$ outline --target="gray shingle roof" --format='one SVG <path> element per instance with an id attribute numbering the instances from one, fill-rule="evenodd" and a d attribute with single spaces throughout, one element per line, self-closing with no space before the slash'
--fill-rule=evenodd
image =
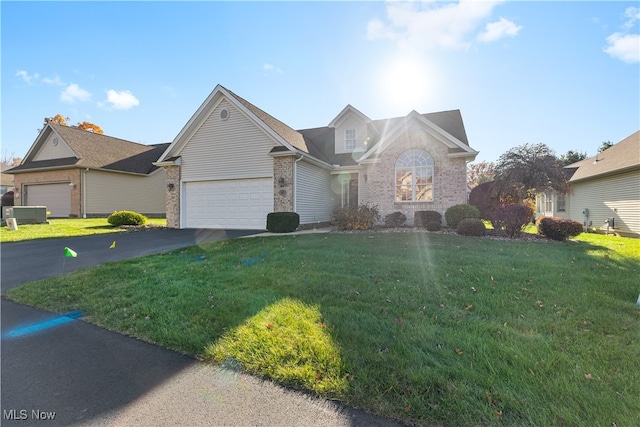
<path id="1" fill-rule="evenodd" d="M 595 156 L 589 158 L 564 167 L 569 171 L 574 173 L 568 182 L 574 182 L 593 178 L 636 168 L 640 168 L 640 131 L 638 131 Z"/>
<path id="2" fill-rule="evenodd" d="M 294 147 L 305 152 L 309 152 L 304 138 L 302 134 L 260 109 L 228 89 L 224 88 L 227 92 L 233 96 L 246 108 L 250 111 L 264 123 L 281 137 L 288 143 Z"/>
<path id="3" fill-rule="evenodd" d="M 335 154 L 335 129 L 328 127 L 311 128 L 297 131 L 303 135 L 309 149 L 308 153 L 313 156 L 328 163 L 344 166 L 352 166 L 357 164 L 357 160 L 363 153 L 351 153 Z M 465 144 L 469 146 L 461 114 L 459 110 L 452 110 L 440 112 L 423 114 L 421 115 Z M 407 119 L 404 117 L 398 117 L 389 119 L 373 120 L 371 124 L 375 129 L 378 134 L 373 136 L 369 146 L 373 147 L 386 132 L 393 129 Z"/>
<path id="4" fill-rule="evenodd" d="M 95 169 L 101 169 L 140 174 L 148 174 L 157 169 L 152 163 L 157 160 L 169 144 L 144 145 L 121 139 L 60 125 L 49 123 L 50 128 L 60 135 L 77 156 L 68 158 L 37 161 L 32 160 L 37 150 L 30 154 L 19 167 L 11 169 L 11 173 L 18 173 L 32 171 L 44 168 L 77 167 Z M 39 139 L 44 142 L 46 135 Z"/>

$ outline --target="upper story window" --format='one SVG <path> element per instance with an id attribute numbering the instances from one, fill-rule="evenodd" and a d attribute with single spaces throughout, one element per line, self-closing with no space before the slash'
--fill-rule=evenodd
<path id="1" fill-rule="evenodd" d="M 349 151 L 352 151 L 356 149 L 356 130 L 354 129 L 346 129 L 345 132 L 345 149 Z"/>
<path id="2" fill-rule="evenodd" d="M 433 183 L 434 165 L 432 157 L 425 151 L 418 149 L 411 149 L 401 154 L 396 162 L 395 169 L 395 189 L 396 194 L 395 198 L 396 202 L 412 201 L 416 202 L 433 201 Z"/>

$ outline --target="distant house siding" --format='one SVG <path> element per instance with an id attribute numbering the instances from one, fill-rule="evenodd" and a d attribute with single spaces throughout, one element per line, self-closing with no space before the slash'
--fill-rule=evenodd
<path id="1" fill-rule="evenodd" d="M 277 144 L 273 138 L 224 98 L 213 110 L 201 126 L 191 137 L 180 154 L 182 158 L 182 181 L 231 179 L 254 178 L 265 178 L 273 176 L 273 160 L 268 153 Z M 227 119 L 223 120 L 220 115 L 223 109 L 228 110 L 229 115 Z"/>
<path id="2" fill-rule="evenodd" d="M 332 177 L 329 171 L 303 161 L 297 163 L 296 180 L 296 208 L 297 212 L 300 216 L 300 224 L 309 224 L 330 221 L 332 212 L 339 200 L 339 194 L 334 194 L 331 190 L 331 181 Z"/>
<path id="3" fill-rule="evenodd" d="M 107 216 L 115 211 L 128 210 L 148 215 L 166 215 L 166 174 L 164 169 L 158 169 L 148 176 L 142 176 L 93 170 L 87 171 L 85 175 L 86 191 L 86 208 L 88 216 Z"/>
<path id="4" fill-rule="evenodd" d="M 581 182 L 573 183 L 572 188 L 570 208 L 570 215 L 571 219 L 584 223 L 585 219 L 583 212 L 585 208 L 589 209 L 589 215 L 588 220 L 591 228 L 600 229 L 606 219 L 611 217 L 615 218 L 615 229 L 620 232 L 640 235 L 640 171 L 636 170 L 628 172 Z"/>

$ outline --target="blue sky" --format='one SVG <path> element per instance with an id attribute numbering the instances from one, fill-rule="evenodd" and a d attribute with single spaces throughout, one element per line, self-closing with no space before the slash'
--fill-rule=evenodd
<path id="1" fill-rule="evenodd" d="M 471 147 L 481 152 L 475 161 L 495 161 L 508 149 L 526 143 L 546 143 L 559 154 L 575 149 L 593 156 L 603 140 L 617 142 L 640 129 L 640 4 L 636 2 L 426 2 L 400 3 L 364 2 L 1 2 L 1 132 L 3 153 L 23 156 L 35 139 L 45 117 L 63 114 L 73 124 L 86 120 L 101 126 L 107 135 L 147 144 L 171 141 L 218 83 L 296 129 L 326 126 L 349 103 L 373 119 L 403 116 L 414 110 L 423 113 L 460 108 Z"/>

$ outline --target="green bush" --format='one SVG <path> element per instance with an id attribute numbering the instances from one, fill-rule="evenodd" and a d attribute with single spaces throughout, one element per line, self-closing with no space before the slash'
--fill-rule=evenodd
<path id="1" fill-rule="evenodd" d="M 287 233 L 295 231 L 299 227 L 300 221 L 299 214 L 295 212 L 272 212 L 267 215 L 267 231 L 274 233 Z"/>
<path id="2" fill-rule="evenodd" d="M 440 231 L 441 229 L 441 221 L 431 221 L 427 223 L 426 226 L 427 231 Z"/>
<path id="3" fill-rule="evenodd" d="M 379 211 L 377 206 L 361 205 L 360 206 L 353 208 L 342 207 L 334 209 L 332 213 L 331 222 L 338 230 L 364 230 L 369 229 L 380 219 Z"/>
<path id="4" fill-rule="evenodd" d="M 135 212 L 129 211 L 116 211 L 107 218 L 108 223 L 114 226 L 131 225 L 143 225 L 147 222 L 147 218 L 143 215 Z"/>
<path id="5" fill-rule="evenodd" d="M 436 222 L 441 223 L 442 219 L 442 213 L 435 211 L 416 211 L 414 215 L 414 226 L 419 227 L 425 227 L 431 222 Z"/>
<path id="6" fill-rule="evenodd" d="M 404 225 L 406 221 L 406 215 L 405 215 L 401 212 L 393 212 L 393 213 L 386 215 L 384 219 L 385 225 L 385 226 L 390 227 L 399 227 Z"/>
<path id="7" fill-rule="evenodd" d="M 445 217 L 447 224 L 450 228 L 457 229 L 458 224 L 464 219 L 469 218 L 480 219 L 481 215 L 477 207 L 467 204 L 461 204 L 452 206 L 446 210 Z"/>
<path id="8" fill-rule="evenodd" d="M 539 234 L 557 241 L 563 241 L 570 237 L 576 236 L 583 232 L 583 226 L 581 223 L 568 219 L 549 217 L 541 217 L 536 221 L 537 229 Z"/>
<path id="9" fill-rule="evenodd" d="M 486 233 L 486 228 L 482 220 L 475 218 L 465 218 L 458 223 L 456 230 L 457 234 L 468 236 L 482 236 Z"/>
<path id="10" fill-rule="evenodd" d="M 531 222 L 533 213 L 532 209 L 528 206 L 524 205 L 517 205 L 513 204 L 499 207 L 492 212 L 492 225 L 496 231 L 510 238 L 514 238 L 518 236 L 525 226 Z"/>

